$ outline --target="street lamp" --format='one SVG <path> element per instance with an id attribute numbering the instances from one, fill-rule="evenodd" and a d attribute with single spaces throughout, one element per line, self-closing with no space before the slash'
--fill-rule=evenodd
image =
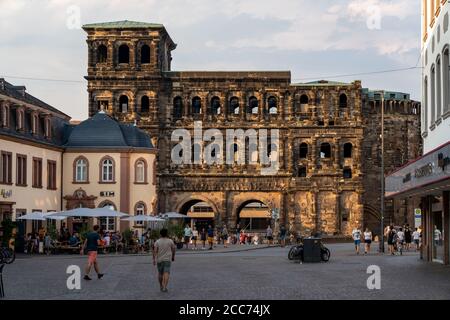
<path id="1" fill-rule="evenodd" d="M 385 209 L 384 202 L 385 187 L 384 172 L 385 171 L 384 166 L 384 100 L 385 96 L 384 95 L 384 91 L 380 91 L 381 97 L 381 195 L 380 199 L 381 199 L 380 226 L 381 238 L 380 250 L 383 254 L 385 252 L 384 247 L 384 213 Z"/>

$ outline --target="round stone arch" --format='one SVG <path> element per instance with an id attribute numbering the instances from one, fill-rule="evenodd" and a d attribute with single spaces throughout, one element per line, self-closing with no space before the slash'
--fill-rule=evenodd
<path id="1" fill-rule="evenodd" d="M 254 196 L 249 196 L 239 201 L 237 201 L 233 202 L 233 205 L 231 213 L 232 213 L 230 222 L 235 226 L 237 222 L 239 212 L 248 204 L 254 202 L 258 202 L 262 203 L 267 206 L 269 211 L 271 211 L 275 208 L 277 207 L 281 210 L 281 203 L 276 203 L 280 201 L 278 201 L 271 199 L 267 196 L 257 195 L 252 195 Z M 280 217 L 282 212 L 280 211 Z"/>
<path id="2" fill-rule="evenodd" d="M 211 206 L 214 212 L 215 219 L 216 221 L 221 218 L 220 217 L 220 211 L 219 211 L 217 206 L 212 200 L 207 197 L 201 195 L 197 195 L 193 194 L 186 197 L 179 201 L 177 205 L 175 207 L 175 212 L 183 213 L 180 211 L 183 211 L 184 207 L 189 204 L 192 203 L 192 205 L 199 202 L 204 202 Z"/>

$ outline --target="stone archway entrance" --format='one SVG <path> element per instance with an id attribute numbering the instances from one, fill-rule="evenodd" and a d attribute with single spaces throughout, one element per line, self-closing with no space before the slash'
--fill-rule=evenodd
<path id="1" fill-rule="evenodd" d="M 190 218 L 185 223 L 190 223 L 191 227 L 195 226 L 197 230 L 201 231 L 203 228 L 207 229 L 209 225 L 215 227 L 217 219 L 217 213 L 212 206 L 206 201 L 199 199 L 191 199 L 179 206 L 178 212 L 186 215 Z"/>
<path id="2" fill-rule="evenodd" d="M 265 203 L 259 200 L 247 200 L 240 205 L 237 209 L 236 214 L 237 222 L 241 229 L 253 232 L 263 232 L 269 224 L 273 228 L 270 209 Z"/>

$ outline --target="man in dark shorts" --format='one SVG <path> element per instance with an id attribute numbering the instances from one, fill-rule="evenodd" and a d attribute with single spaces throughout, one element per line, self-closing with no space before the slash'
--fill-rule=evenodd
<path id="1" fill-rule="evenodd" d="M 173 262 L 175 257 L 175 250 L 176 248 L 174 242 L 168 238 L 168 229 L 161 229 L 160 234 L 161 238 L 156 241 L 154 245 L 153 254 L 153 264 L 157 266 L 158 272 L 158 278 L 160 286 L 160 290 L 163 292 L 168 292 L 167 287 L 169 279 L 170 272 L 171 262 Z"/>
<path id="2" fill-rule="evenodd" d="M 86 266 L 84 280 L 93 280 L 88 276 L 93 265 L 97 274 L 98 280 L 102 278 L 104 274 L 100 273 L 98 264 L 97 260 L 98 246 L 101 239 L 99 233 L 98 234 L 99 226 L 95 224 L 93 228 L 94 231 L 87 234 L 86 240 L 85 240 L 80 253 L 83 254 L 85 249 L 87 251 L 88 259 L 88 265 Z"/>
<path id="3" fill-rule="evenodd" d="M 211 225 L 209 225 L 207 231 L 208 240 L 209 248 L 208 250 L 212 250 L 213 249 L 214 235 L 214 230 Z"/>

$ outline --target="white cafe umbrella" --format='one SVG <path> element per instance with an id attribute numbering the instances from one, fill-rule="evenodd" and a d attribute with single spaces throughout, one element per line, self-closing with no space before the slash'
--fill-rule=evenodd
<path id="1" fill-rule="evenodd" d="M 170 219 L 175 219 L 188 218 L 188 216 L 180 213 L 174 212 L 165 212 L 167 213 L 162 213 L 159 215 L 161 218 Z"/>
<path id="2" fill-rule="evenodd" d="M 164 222 L 165 220 L 154 216 L 142 215 L 138 215 L 134 216 L 130 216 L 120 220 L 122 221 L 126 221 L 143 222 Z"/>
<path id="3" fill-rule="evenodd" d="M 109 208 L 97 208 L 93 209 L 87 208 L 75 208 L 75 209 L 59 212 L 52 214 L 52 216 L 71 217 L 86 217 L 90 218 L 107 217 L 125 217 L 129 215 Z"/>
<path id="4" fill-rule="evenodd" d="M 66 218 L 67 217 L 55 216 L 54 217 L 53 213 L 33 212 L 32 213 L 28 213 L 22 216 L 17 218 L 16 220 L 29 220 L 40 221 L 44 221 L 47 219 L 58 220 L 62 220 Z"/>
<path id="5" fill-rule="evenodd" d="M 46 221 L 45 214 L 41 212 L 31 212 L 33 213 L 28 213 L 24 215 L 17 218 L 15 219 L 18 220 L 29 220 L 42 221 Z"/>

